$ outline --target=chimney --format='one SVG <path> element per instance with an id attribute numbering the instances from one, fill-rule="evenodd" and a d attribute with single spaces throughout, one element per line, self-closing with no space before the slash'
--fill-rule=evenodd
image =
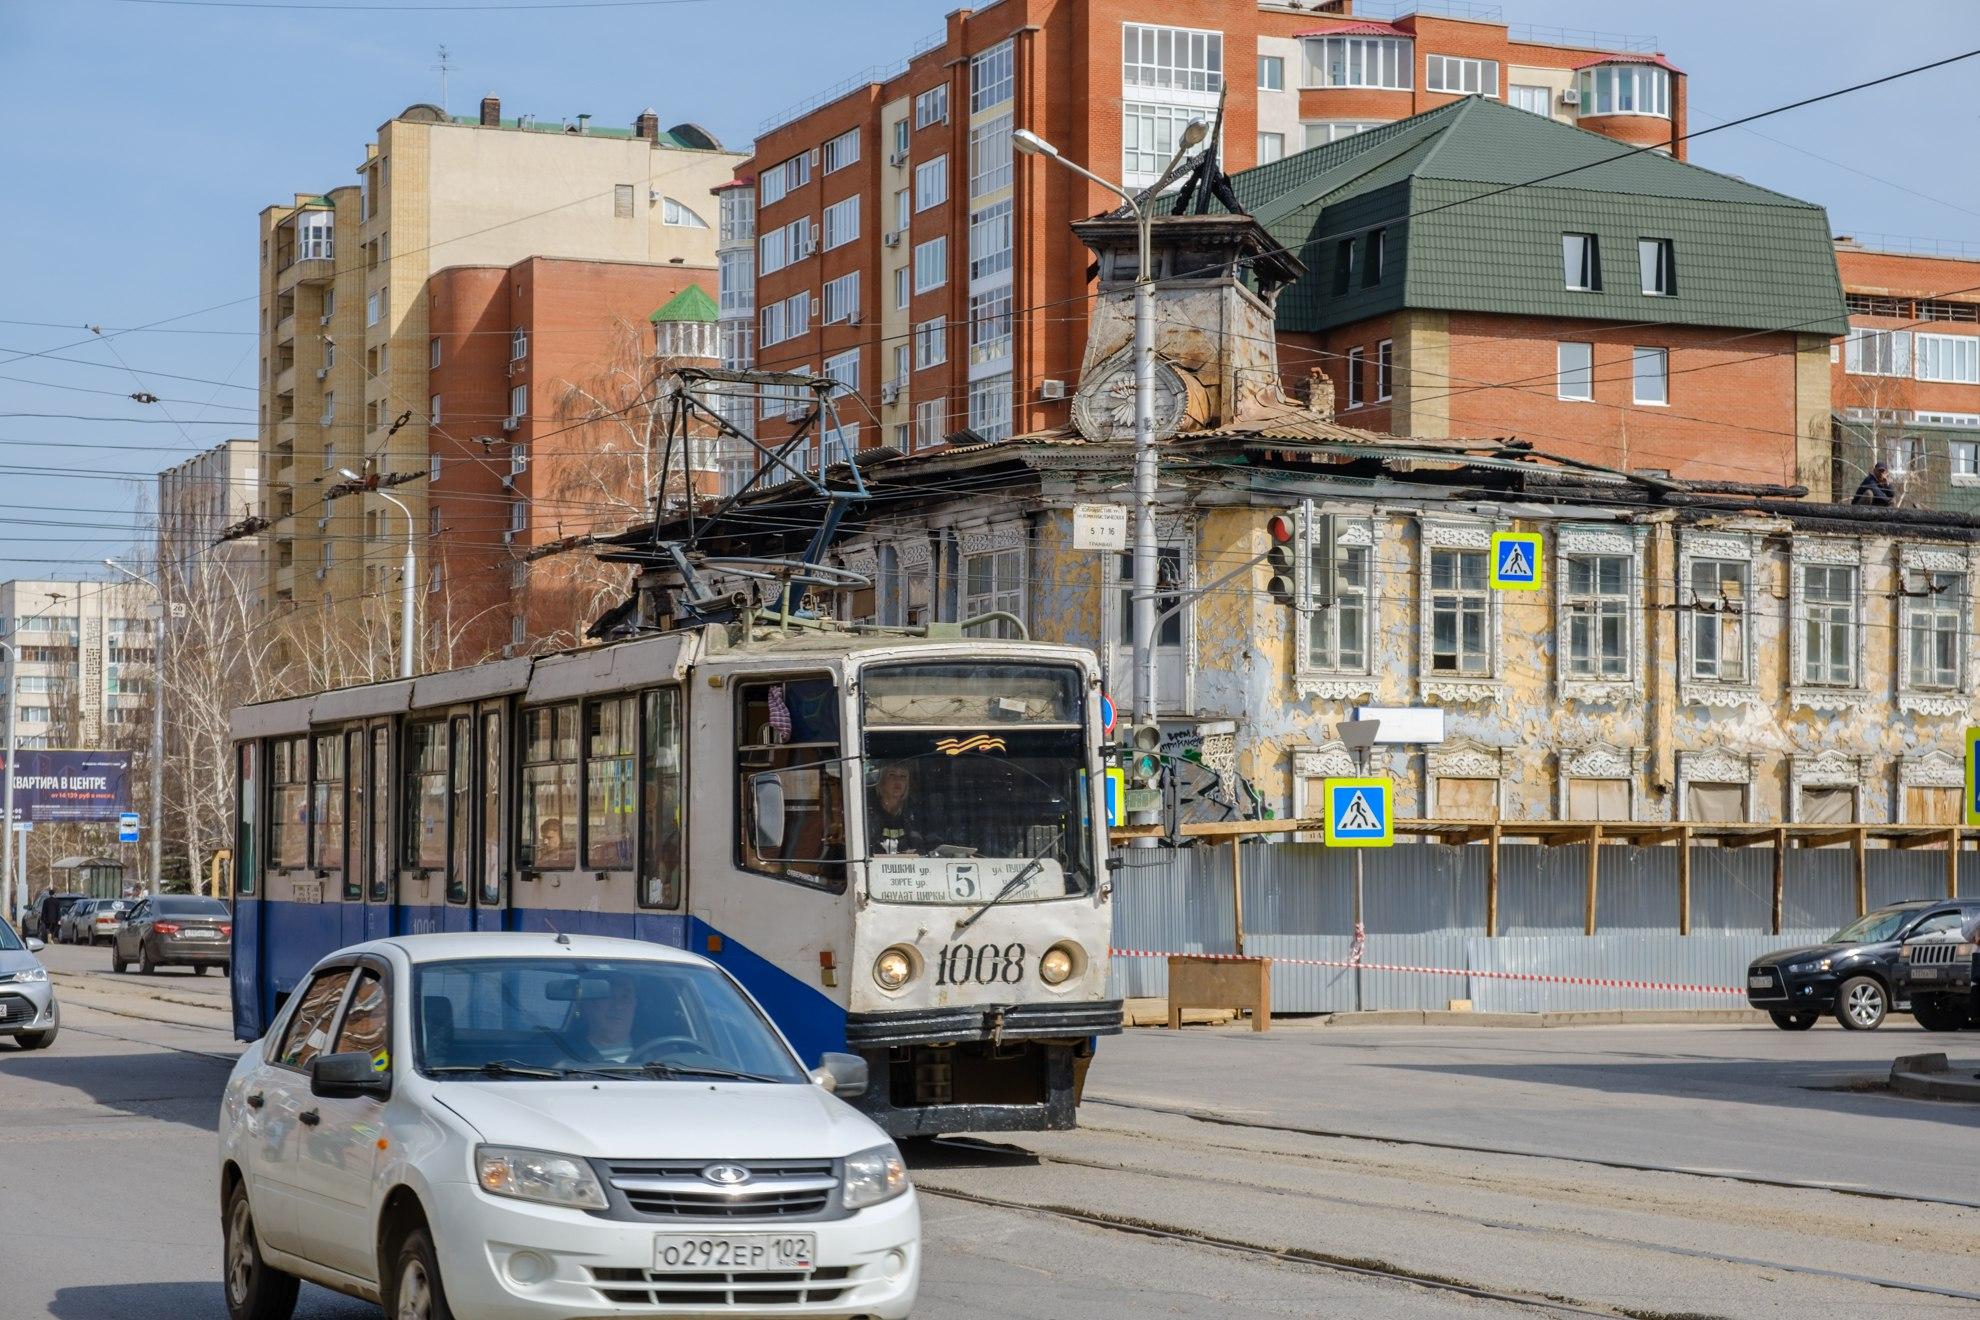
<path id="1" fill-rule="evenodd" d="M 1319 367 L 1311 367 L 1309 374 L 1308 407 L 1324 420 L 1332 421 L 1335 411 L 1335 398 L 1333 382 L 1325 370 Z"/>
<path id="2" fill-rule="evenodd" d="M 636 118 L 634 126 L 635 136 L 648 141 L 657 141 L 659 132 L 657 113 L 649 107 Z"/>
<path id="3" fill-rule="evenodd" d="M 485 96 L 480 103 L 479 122 L 480 126 L 496 127 L 500 126 L 500 103 L 499 98 L 492 96 Z"/>

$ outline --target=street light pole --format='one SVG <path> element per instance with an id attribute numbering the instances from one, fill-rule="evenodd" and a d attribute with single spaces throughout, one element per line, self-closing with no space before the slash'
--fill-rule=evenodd
<path id="1" fill-rule="evenodd" d="M 1017 129 L 1012 136 L 1018 149 L 1053 161 L 1121 198 L 1137 223 L 1138 256 L 1133 299 L 1134 322 L 1132 350 L 1135 371 L 1134 464 L 1135 541 L 1133 559 L 1132 626 L 1133 651 L 1132 720 L 1137 728 L 1156 720 L 1156 662 L 1155 649 L 1158 560 L 1154 513 L 1158 490 L 1154 427 L 1154 272 L 1152 266 L 1152 210 L 1130 192 L 1061 155 L 1056 147 L 1028 129 Z M 1191 122 L 1181 135 L 1171 166 L 1207 135 L 1207 125 L 1200 120 Z"/>
<path id="2" fill-rule="evenodd" d="M 168 610 L 163 589 L 159 584 L 111 559 L 105 559 L 107 566 L 152 589 L 155 595 L 154 657 L 151 695 L 152 723 L 150 750 L 150 796 L 152 819 L 150 823 L 150 894 L 162 894 L 163 777 L 164 745 L 164 680 L 168 625 Z M 196 872 L 188 878 L 194 893 L 199 892 L 199 879 Z"/>
<path id="3" fill-rule="evenodd" d="M 406 534 L 403 558 L 400 639 L 400 678 L 414 677 L 415 609 L 415 526 L 412 512 L 405 503 L 377 484 L 376 478 L 367 479 L 347 468 L 340 468 L 339 473 L 356 486 L 378 495 L 399 510 L 406 518 Z"/>
<path id="4" fill-rule="evenodd" d="M 0 915 L 18 922 L 20 905 L 25 903 L 26 894 L 17 892 L 14 863 L 16 842 L 14 823 L 14 798 L 17 746 L 17 669 L 18 653 L 13 642 L 0 642 L 6 654 L 7 697 L 6 748 L 6 771 L 4 789 L 4 804 L 0 806 L 0 815 L 4 815 L 6 835 L 4 844 L 0 846 L 0 897 L 4 897 L 4 903 L 0 903 Z"/>

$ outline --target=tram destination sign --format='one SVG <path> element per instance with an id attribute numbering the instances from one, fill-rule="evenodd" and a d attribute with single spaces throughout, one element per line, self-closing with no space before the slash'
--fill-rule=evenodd
<path id="1" fill-rule="evenodd" d="M 1027 859 L 982 859 L 880 855 L 871 862 L 870 895 L 879 901 L 897 903 L 971 901 L 988 900 L 1027 868 Z M 1023 887 L 1009 895 L 1005 901 L 1063 896 L 1065 892 L 1063 871 L 1057 860 L 1041 859 Z"/>
<path id="2" fill-rule="evenodd" d="M 14 822 L 115 824 L 132 808 L 129 794 L 131 754 L 125 751 L 69 749 L 19 749 L 14 766 L 7 766 L 4 749 L 0 747 L 0 773 L 13 777 Z"/>

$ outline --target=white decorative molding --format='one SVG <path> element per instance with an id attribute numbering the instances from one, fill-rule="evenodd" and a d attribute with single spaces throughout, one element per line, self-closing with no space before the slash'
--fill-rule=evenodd
<path id="1" fill-rule="evenodd" d="M 1326 678 L 1309 675 L 1296 675 L 1293 682 L 1295 693 L 1302 698 L 1336 701 L 1348 701 L 1363 697 L 1373 699 L 1375 684 L 1372 676 Z"/>
<path id="2" fill-rule="evenodd" d="M 1569 789 L 1571 781 L 1581 779 L 1626 781 L 1628 788 L 1628 820 L 1641 819 L 1641 798 L 1642 770 L 1647 758 L 1647 749 L 1642 747 L 1623 748 L 1605 744 L 1592 744 L 1587 746 L 1562 748 L 1557 755 L 1557 819 L 1569 820 Z"/>
<path id="3" fill-rule="evenodd" d="M 1687 531 L 1682 535 L 1681 548 L 1687 558 L 1735 560 L 1739 559 L 1750 560 L 1752 556 L 1752 542 L 1748 536 L 1735 534 L 1715 534 Z"/>
<path id="4" fill-rule="evenodd" d="M 1750 685 L 1733 685 L 1712 683 L 1699 680 L 1680 680 L 1680 702 L 1716 708 L 1733 708 L 1760 704 L 1758 688 Z"/>
<path id="5" fill-rule="evenodd" d="M 1865 758 L 1832 750 L 1814 754 L 1793 754 L 1788 757 L 1788 814 L 1790 824 L 1801 821 L 1801 793 L 1804 788 L 1850 788 L 1856 796 L 1854 819 L 1862 821 L 1868 781 Z"/>
<path id="6" fill-rule="evenodd" d="M 1850 538 L 1797 536 L 1790 544 L 1790 593 L 1787 629 L 1790 645 L 1790 704 L 1812 710 L 1838 712 L 1862 708 L 1869 699 L 1863 684 L 1866 658 L 1862 652 L 1864 577 L 1861 542 Z M 1814 565 L 1845 566 L 1857 569 L 1852 624 L 1854 682 L 1847 687 L 1806 683 L 1806 605 L 1803 568 Z"/>
<path id="7" fill-rule="evenodd" d="M 959 538 L 960 552 L 964 555 L 1003 551 L 1022 548 L 1025 542 L 1025 528 L 1022 522 L 1006 522 L 997 525 L 963 532 Z"/>
<path id="8" fill-rule="evenodd" d="M 1490 680 L 1435 679 L 1424 678 L 1418 684 L 1420 695 L 1427 700 L 1439 700 L 1458 704 L 1499 702 L 1505 697 L 1505 684 Z"/>
<path id="9" fill-rule="evenodd" d="M 1905 690 L 1899 693 L 1897 703 L 1901 711 L 1928 717 L 1947 718 L 1958 718 L 1966 716 L 1973 708 L 1973 702 L 1967 697 L 1954 694 L 1936 694 Z"/>
<path id="10" fill-rule="evenodd" d="M 1900 756 L 1898 764 L 1898 781 L 1901 788 L 1922 787 L 1963 789 L 1965 782 L 1963 759 L 1942 749 L 1933 749 L 1922 753 Z"/>
<path id="11" fill-rule="evenodd" d="M 1853 539 L 1826 537 L 1798 537 L 1792 542 L 1791 558 L 1794 563 L 1852 566 L 1861 564 L 1861 544 Z"/>
<path id="12" fill-rule="evenodd" d="M 1968 694 L 1971 676 L 1975 673 L 1973 626 L 1973 591 L 1975 571 L 1974 549 L 1929 544 L 1901 544 L 1897 547 L 1896 616 L 1892 656 L 1897 688 L 1897 705 L 1901 711 L 1925 717 L 1960 718 L 1970 714 L 1973 705 Z M 1952 687 L 1914 688 L 1907 643 L 1921 607 L 1934 602 L 1931 597 L 1912 594 L 1911 574 L 1957 574 L 1961 585 L 1955 601 L 1958 639 L 1956 671 Z"/>
<path id="13" fill-rule="evenodd" d="M 1493 523 L 1420 517 L 1419 522 L 1419 561 L 1416 599 L 1419 666 L 1427 671 L 1433 652 L 1431 557 L 1435 550 L 1466 550 L 1489 554 L 1492 534 L 1497 528 Z M 1487 667 L 1484 673 L 1462 674 L 1419 673 L 1418 688 L 1421 699 L 1464 704 L 1502 701 L 1506 690 L 1501 680 L 1500 593 L 1488 590 L 1485 594 Z"/>
<path id="14" fill-rule="evenodd" d="M 1644 640 L 1642 598 L 1644 574 L 1642 530 L 1620 527 L 1565 524 L 1556 531 L 1554 576 L 1556 689 L 1559 698 L 1591 704 L 1620 705 L 1640 699 Z M 1568 559 L 1596 556 L 1627 558 L 1629 567 L 1625 590 L 1625 666 L 1622 674 L 1578 675 L 1567 673 L 1567 608 L 1570 597 Z"/>
<path id="15" fill-rule="evenodd" d="M 1793 705 L 1817 711 L 1840 712 L 1860 709 L 1869 703 L 1869 694 L 1860 688 L 1819 687 L 1796 684 L 1789 687 L 1790 700 Z"/>
<path id="16" fill-rule="evenodd" d="M 1441 779 L 1483 779 L 1496 781 L 1493 817 L 1504 817 L 1505 810 L 1504 749 L 1461 738 L 1428 748 L 1424 758 L 1422 797 L 1425 816 L 1437 818 L 1443 815 L 1438 788 Z"/>
<path id="17" fill-rule="evenodd" d="M 1494 528 L 1491 524 L 1467 522 L 1453 522 L 1426 518 L 1421 521 L 1421 534 L 1425 549 L 1464 549 L 1489 551 Z"/>
<path id="18" fill-rule="evenodd" d="M 1969 567 L 1966 552 L 1948 547 L 1906 544 L 1899 547 L 1899 562 L 1901 570 L 1913 572 L 1967 573 Z"/>
<path id="19" fill-rule="evenodd" d="M 1679 698 L 1682 703 L 1724 709 L 1758 706 L 1762 702 L 1754 679 L 1756 655 L 1753 623 L 1755 612 L 1755 582 L 1757 575 L 1754 540 L 1748 533 L 1684 531 L 1680 536 L 1678 573 L 1679 609 Z M 1691 587 L 1695 560 L 1736 561 L 1746 564 L 1744 596 L 1736 604 L 1740 650 L 1742 680 L 1727 682 L 1691 674 L 1690 665 L 1694 651 L 1693 634 L 1701 615 L 1692 607 L 1699 604 Z"/>
<path id="20" fill-rule="evenodd" d="M 917 536 L 912 538 L 896 542 L 896 551 L 900 564 L 908 568 L 921 568 L 930 563 L 931 553 L 930 543 L 925 536 Z"/>
<path id="21" fill-rule="evenodd" d="M 1352 547 L 1373 547 L 1372 521 L 1364 518 L 1338 521 L 1336 539 L 1338 545 Z"/>
<path id="22" fill-rule="evenodd" d="M 1342 742 L 1334 741 L 1317 746 L 1292 748 L 1293 773 L 1298 779 L 1354 777 L 1358 772 L 1353 755 Z"/>
<path id="23" fill-rule="evenodd" d="M 1577 556 L 1596 555 L 1620 556 L 1633 555 L 1639 543 L 1638 538 L 1629 530 L 1605 527 L 1565 526 L 1558 532 L 1556 543 L 1560 554 Z"/>
<path id="24" fill-rule="evenodd" d="M 876 549 L 870 545 L 842 551 L 839 557 L 841 564 L 847 571 L 859 574 L 871 582 L 875 575 L 877 564 L 877 556 Z"/>
<path id="25" fill-rule="evenodd" d="M 1601 679 L 1591 680 L 1564 678 L 1559 683 L 1560 695 L 1565 699 L 1591 704 L 1621 705 L 1639 699 L 1641 695 L 1641 684 L 1634 680 Z"/>
<path id="26" fill-rule="evenodd" d="M 1753 759 L 1750 755 L 1716 750 L 1704 751 L 1680 751 L 1677 756 L 1681 780 L 1693 783 L 1736 784 L 1751 784 L 1754 773 Z"/>

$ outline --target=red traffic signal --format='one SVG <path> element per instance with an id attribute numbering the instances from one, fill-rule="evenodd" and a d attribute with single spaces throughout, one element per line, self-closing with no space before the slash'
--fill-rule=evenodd
<path id="1" fill-rule="evenodd" d="M 1267 590 L 1275 602 L 1287 606 L 1296 607 L 1298 603 L 1296 571 L 1293 548 L 1297 533 L 1297 522 L 1293 513 L 1279 513 L 1268 517 L 1266 528 L 1270 544 L 1263 559 L 1268 571 Z"/>
<path id="2" fill-rule="evenodd" d="M 1269 516 L 1266 527 L 1270 540 L 1276 545 L 1289 545 L 1295 540 L 1297 528 L 1294 516 L 1288 512 Z"/>

